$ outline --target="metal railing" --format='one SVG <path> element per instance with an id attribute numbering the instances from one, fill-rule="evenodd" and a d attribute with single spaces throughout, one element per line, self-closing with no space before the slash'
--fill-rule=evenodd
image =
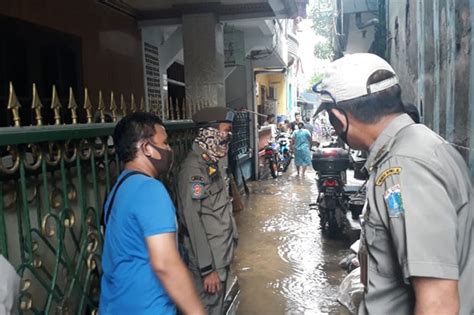
<path id="1" fill-rule="evenodd" d="M 15 267 L 22 280 L 19 307 L 21 313 L 48 314 L 72 314 L 97 313 L 102 245 L 102 236 L 100 232 L 100 220 L 103 202 L 121 169 L 111 137 L 116 120 L 122 115 L 145 108 L 142 102 L 138 108 L 132 95 L 130 107 L 126 104 L 122 95 L 119 108 L 112 93 L 108 109 L 100 92 L 97 109 L 95 114 L 86 89 L 82 107 L 77 105 L 71 88 L 68 107 L 70 116 L 66 118 L 71 124 L 63 124 L 65 117 L 54 86 L 50 108 L 54 113 L 54 125 L 44 125 L 42 115 L 45 111 L 33 85 L 33 102 L 31 107 L 35 117 L 36 126 L 22 126 L 19 112 L 20 104 L 10 83 L 8 108 L 13 117 L 14 127 L 0 127 L 0 253 Z M 196 131 L 190 121 L 166 123 L 170 142 L 179 161 L 190 148 Z M 102 123 L 93 123 L 95 115 Z M 108 111 L 112 122 L 106 122 Z M 78 116 L 79 109 L 83 114 Z"/>
<path id="2" fill-rule="evenodd" d="M 168 97 L 164 104 L 164 109 L 163 120 L 191 120 L 193 114 L 203 108 L 210 107 L 211 103 L 206 100 L 195 101 L 193 102 L 186 99 L 187 98 Z"/>

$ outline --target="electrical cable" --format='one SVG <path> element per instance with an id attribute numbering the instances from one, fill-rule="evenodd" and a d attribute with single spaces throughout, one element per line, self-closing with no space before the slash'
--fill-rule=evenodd
<path id="1" fill-rule="evenodd" d="M 267 48 L 266 50 L 265 48 L 265 55 L 260 56 L 256 57 L 252 57 L 252 55 L 251 54 L 245 58 L 252 60 L 260 60 L 265 59 L 272 55 L 276 50 L 279 44 L 279 37 L 277 33 L 276 24 L 275 22 L 273 26 L 274 30 L 274 33 L 273 33 L 276 38 L 275 43 L 271 49 Z"/>

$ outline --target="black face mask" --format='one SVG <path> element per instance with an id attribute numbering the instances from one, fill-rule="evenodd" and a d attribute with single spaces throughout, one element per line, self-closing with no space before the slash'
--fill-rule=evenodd
<path id="1" fill-rule="evenodd" d="M 347 138 L 348 131 L 349 125 L 347 113 L 343 110 L 339 108 L 336 109 L 338 110 L 344 114 L 346 121 L 346 126 L 344 130 L 345 131 L 339 131 L 343 129 L 343 125 L 341 121 L 333 114 L 329 112 L 329 119 L 331 124 L 334 128 L 339 137 L 343 140 L 343 142 L 349 146 Z"/>
<path id="2" fill-rule="evenodd" d="M 161 155 L 161 159 L 157 159 L 150 156 L 147 156 L 148 159 L 152 164 L 156 171 L 158 175 L 166 174 L 169 172 L 173 165 L 174 161 L 174 154 L 173 150 L 168 150 L 160 148 L 151 143 L 149 143 L 150 146 Z"/>
<path id="3" fill-rule="evenodd" d="M 339 135 L 339 136 L 343 141 L 346 145 L 347 144 L 350 148 L 350 144 L 349 146 L 347 138 L 348 126 L 345 131 L 340 134 Z"/>

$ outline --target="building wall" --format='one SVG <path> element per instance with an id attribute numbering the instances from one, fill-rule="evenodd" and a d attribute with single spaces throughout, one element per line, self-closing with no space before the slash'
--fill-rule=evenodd
<path id="1" fill-rule="evenodd" d="M 266 98 L 266 94 L 264 96 L 261 91 L 263 85 L 264 87 L 265 85 L 265 93 L 267 93 L 268 93 L 269 82 L 269 78 L 267 74 L 260 74 L 256 75 L 256 88 L 258 89 L 256 97 L 256 106 L 261 106 Z"/>
<path id="2" fill-rule="evenodd" d="M 281 74 L 271 74 L 273 75 L 269 75 L 269 86 L 274 87 L 277 89 L 276 115 L 282 115 L 286 114 L 286 109 L 287 101 L 286 80 L 285 75 Z"/>
<path id="3" fill-rule="evenodd" d="M 246 66 L 237 66 L 235 70 L 229 75 L 225 81 L 226 93 L 226 102 L 227 106 L 236 109 L 249 108 L 248 100 L 247 95 L 247 75 Z"/>
<path id="4" fill-rule="evenodd" d="M 298 76 L 297 69 L 295 65 L 294 65 L 288 69 L 286 79 L 287 93 L 286 100 L 287 98 L 286 111 L 285 115 L 290 119 L 294 117 L 294 113 L 300 111 L 300 107 L 297 107 L 298 85 Z"/>
<path id="5" fill-rule="evenodd" d="M 268 100 L 269 88 L 271 87 L 275 87 L 277 91 L 275 111 L 276 115 L 287 115 L 287 88 L 286 79 L 284 74 L 258 74 L 256 80 L 258 82 L 259 94 L 256 98 L 256 102 L 257 106 L 261 106 L 263 97 L 261 93 L 260 88 L 263 84 L 266 88 Z"/>
<path id="6" fill-rule="evenodd" d="M 144 95 L 142 59 L 142 48 L 140 32 L 134 19 L 113 9 L 101 4 L 96 0 L 67 1 L 59 0 L 38 1 L 24 0 L 1 0 L 0 5 L 0 14 L 77 36 L 81 39 L 84 86 L 88 87 L 91 93 L 93 105 L 97 104 L 99 88 L 107 95 L 111 90 L 123 93 L 129 101 L 130 93 L 134 93 L 137 99 Z M 77 92 L 76 96 L 83 93 Z"/>
<path id="7" fill-rule="evenodd" d="M 344 53 L 354 53 L 364 51 L 369 51 L 371 45 L 374 39 L 375 29 L 374 27 L 370 26 L 363 29 L 358 29 L 356 25 L 356 14 L 346 14 L 344 17 L 344 24 L 348 23 L 349 30 L 347 32 L 348 40 L 348 44 Z M 377 16 L 371 13 L 361 13 L 361 19 L 363 23 Z"/>
<path id="8" fill-rule="evenodd" d="M 387 2 L 387 26 L 390 36 L 387 54 L 391 63 L 399 75 L 405 100 L 416 104 L 420 109 L 424 118 L 424 123 L 456 146 L 470 164 L 472 173 L 474 178 L 474 119 L 473 115 L 474 105 L 474 56 L 471 52 L 474 44 L 471 31 L 474 23 L 470 16 L 473 8 L 469 1 L 465 0 L 431 1 L 425 0 L 405 1 Z"/>

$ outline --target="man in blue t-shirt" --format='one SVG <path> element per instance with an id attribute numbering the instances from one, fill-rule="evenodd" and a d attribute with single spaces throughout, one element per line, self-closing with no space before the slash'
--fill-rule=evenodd
<path id="1" fill-rule="evenodd" d="M 156 177 L 168 173 L 173 161 L 173 153 L 167 142 L 167 135 L 160 117 L 150 113 L 134 113 L 122 119 L 117 125 L 114 131 L 114 141 L 117 154 L 124 165 L 124 170 L 120 175 L 109 196 L 104 208 L 104 220 L 106 228 L 105 242 L 102 260 L 103 274 L 101 282 L 100 315 L 113 314 L 176 314 L 175 302 L 183 313 L 201 315 L 204 311 L 193 285 L 190 275 L 179 254 L 176 242 L 176 222 L 175 209 L 165 187 Z"/>

